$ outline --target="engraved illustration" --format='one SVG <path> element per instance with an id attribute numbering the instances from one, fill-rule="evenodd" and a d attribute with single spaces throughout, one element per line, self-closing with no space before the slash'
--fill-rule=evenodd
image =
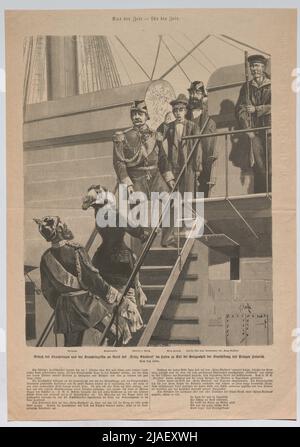
<path id="1" fill-rule="evenodd" d="M 147 35 L 134 36 L 28 36 L 24 42 L 24 121 L 23 130 L 24 152 L 25 255 L 24 264 L 26 318 L 26 342 L 28 346 L 169 346 L 186 345 L 219 346 L 267 345 L 273 343 L 272 266 L 272 149 L 271 126 L 271 55 L 252 44 L 226 35 L 193 36 L 185 34 Z M 139 220 L 142 209 L 153 212 L 152 193 L 161 194 L 167 202 L 160 202 L 156 224 L 133 225 L 120 207 L 121 199 L 128 204 L 127 212 Z M 169 193 L 191 194 L 184 203 L 186 212 L 179 218 Z M 191 237 L 197 217 L 203 220 L 203 235 Z M 170 224 L 164 227 L 165 206 L 169 205 Z M 115 225 L 102 225 L 109 216 L 114 219 Z M 136 193 L 141 193 L 139 202 L 132 203 Z M 197 205 L 202 205 L 204 215 L 200 217 Z"/>

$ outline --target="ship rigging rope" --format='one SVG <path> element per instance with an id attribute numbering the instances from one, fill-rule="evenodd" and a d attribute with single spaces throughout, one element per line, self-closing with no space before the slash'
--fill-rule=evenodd
<path id="1" fill-rule="evenodd" d="M 217 35 L 212 36 L 224 43 L 242 52 L 243 53 L 244 53 L 244 49 L 241 48 L 229 42 Z"/>
<path id="2" fill-rule="evenodd" d="M 121 40 L 118 36 L 115 36 L 115 37 L 121 45 L 126 51 L 134 61 L 147 77 L 150 81 L 151 80 L 150 77 L 146 71 L 142 66 L 138 60 L 136 58 L 129 50 L 126 46 Z"/>
<path id="3" fill-rule="evenodd" d="M 217 65 L 207 56 L 205 52 L 198 47 L 199 48 L 196 48 L 199 53 L 204 57 L 205 57 L 210 64 L 216 69 L 217 69 Z M 195 45 L 195 43 L 188 35 L 184 34 L 185 38 L 191 43 L 194 45 Z"/>
<path id="4" fill-rule="evenodd" d="M 222 34 L 220 35 L 225 38 L 235 42 L 241 45 L 249 48 L 259 52 L 266 55 L 270 57 L 271 55 L 271 54 L 266 52 L 262 50 L 245 43 L 235 39 L 229 36 Z"/>
<path id="5" fill-rule="evenodd" d="M 83 56 L 82 56 L 84 53 L 82 46 L 83 47 L 82 37 L 79 37 L 78 41 L 77 41 L 79 45 L 78 46 L 78 51 L 81 61 L 83 58 Z M 80 80 L 81 77 L 84 69 L 84 64 L 82 61 L 80 69 L 78 76 L 78 80 Z"/>
<path id="6" fill-rule="evenodd" d="M 41 102 L 43 98 L 45 90 L 46 83 L 45 82 L 45 76 L 46 60 L 45 53 L 46 55 L 45 48 L 45 38 L 42 36 L 37 36 L 36 41 L 36 64 L 35 83 L 35 87 L 34 91 L 33 102 Z"/>
<path id="7" fill-rule="evenodd" d="M 101 90 L 102 88 L 101 82 L 102 78 L 101 68 L 100 53 L 101 52 L 99 42 L 96 41 L 96 36 L 94 36 L 91 41 L 94 60 L 95 76 L 97 90 Z M 108 76 L 108 71 L 107 74 Z"/>
<path id="8" fill-rule="evenodd" d="M 199 42 L 184 56 L 176 63 L 167 70 L 164 74 L 160 76 L 160 79 L 162 79 L 166 77 L 173 69 L 177 67 L 177 65 L 181 63 L 194 51 L 208 39 L 208 38 L 212 35 L 208 34 Z"/>
<path id="9" fill-rule="evenodd" d="M 37 36 L 37 37 L 33 39 L 33 51 L 32 68 L 30 72 L 29 88 L 28 92 L 27 103 L 33 103 L 38 102 L 38 74 L 39 74 L 38 70 L 39 66 L 40 50 L 40 36 Z"/>
<path id="10" fill-rule="evenodd" d="M 33 53 L 33 38 L 31 35 L 26 41 L 25 46 L 26 50 L 25 50 L 27 55 L 26 58 L 25 74 L 24 81 L 24 85 L 23 92 L 24 90 L 23 106 L 25 112 L 25 108 L 28 101 L 28 97 L 29 83 L 31 75 L 32 51 Z"/>
<path id="11" fill-rule="evenodd" d="M 246 47 L 259 52 L 259 53 L 264 54 L 270 57 L 271 55 L 268 53 L 262 50 L 245 43 L 237 40 L 226 35 L 222 34 L 220 35 L 223 37 L 221 37 L 217 35 L 213 35 L 213 37 L 234 48 L 244 53 L 244 48 L 241 48 L 236 45 L 232 44 L 234 43 L 228 42 L 230 41 L 234 42 L 244 47 Z"/>
<path id="12" fill-rule="evenodd" d="M 202 63 L 194 56 L 196 55 L 191 54 L 191 57 L 203 68 L 211 74 L 211 70 L 210 70 Z M 180 43 L 171 35 L 168 35 L 175 43 L 185 51 L 187 52 L 188 50 Z"/>
<path id="13" fill-rule="evenodd" d="M 115 45 L 114 44 L 112 39 L 108 38 L 108 40 L 110 44 L 116 53 L 125 72 L 129 80 L 130 84 L 134 83 L 133 82 L 130 76 L 125 64 L 124 63 L 123 59 L 121 58 L 120 54 L 117 49 Z"/>
<path id="14" fill-rule="evenodd" d="M 108 88 L 115 88 L 121 86 L 121 81 L 115 61 L 114 56 L 110 48 L 110 43 L 105 36 L 77 36 L 78 46 L 78 78 L 80 81 L 79 93 L 86 93 L 100 90 L 104 90 Z"/>
<path id="15" fill-rule="evenodd" d="M 159 54 L 162 40 L 162 36 L 160 35 L 159 34 L 159 39 L 158 46 L 156 54 L 156 56 L 152 72 L 151 76 L 151 80 L 153 80 L 153 78 L 157 64 Z"/>
<path id="16" fill-rule="evenodd" d="M 191 80 L 180 64 L 182 62 L 178 61 L 177 61 L 176 57 L 174 55 L 164 40 L 165 39 L 162 39 L 162 43 L 163 43 L 170 54 L 176 63 L 175 67 L 176 66 L 178 66 L 181 70 L 185 76 L 188 80 L 190 83 L 191 81 Z"/>

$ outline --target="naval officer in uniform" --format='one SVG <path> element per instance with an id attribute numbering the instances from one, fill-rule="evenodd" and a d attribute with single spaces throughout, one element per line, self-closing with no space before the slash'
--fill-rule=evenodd
<path id="1" fill-rule="evenodd" d="M 149 201 L 151 197 L 151 192 L 164 193 L 169 193 L 173 188 L 175 183 L 174 176 L 170 168 L 170 164 L 163 147 L 163 138 L 160 133 L 149 128 L 147 123 L 149 116 L 145 101 L 135 100 L 131 106 L 130 113 L 133 126 L 123 132 L 116 132 L 113 139 L 114 143 L 113 160 L 114 168 L 116 172 L 119 182 L 126 185 L 129 195 L 134 191 L 142 191 L 146 196 Z M 175 241 L 174 237 L 169 235 L 170 233 L 166 227 L 163 231 L 161 244 L 164 246 L 174 245 Z"/>

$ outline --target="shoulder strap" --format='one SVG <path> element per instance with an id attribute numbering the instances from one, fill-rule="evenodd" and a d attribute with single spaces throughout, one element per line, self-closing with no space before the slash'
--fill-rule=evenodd
<path id="1" fill-rule="evenodd" d="M 49 250 L 44 255 L 44 260 L 47 267 L 56 281 L 67 287 L 69 287 L 73 289 L 80 290 L 81 288 L 77 277 L 67 271 Z"/>

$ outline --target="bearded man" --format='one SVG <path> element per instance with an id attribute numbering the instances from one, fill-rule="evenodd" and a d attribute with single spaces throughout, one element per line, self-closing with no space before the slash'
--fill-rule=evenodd
<path id="1" fill-rule="evenodd" d="M 208 117 L 209 118 L 204 130 L 202 134 L 216 133 L 216 124 L 214 120 L 208 116 L 208 95 L 204 83 L 201 81 L 193 81 L 188 89 L 189 95 L 186 118 L 195 123 L 198 129 L 202 129 Z M 208 197 L 211 187 L 215 184 L 215 180 L 212 177 L 212 168 L 217 158 L 216 147 L 216 136 L 212 137 L 206 137 L 201 139 L 202 157 L 202 169 L 199 178 L 199 192 L 203 192 L 205 197 Z"/>
<path id="2" fill-rule="evenodd" d="M 113 138 L 114 143 L 113 158 L 114 168 L 120 183 L 126 185 L 129 195 L 134 192 L 143 192 L 149 201 L 151 198 L 151 192 L 164 193 L 169 193 L 174 186 L 175 182 L 171 167 L 163 147 L 163 138 L 161 134 L 149 128 L 146 122 L 150 119 L 145 101 L 135 100 L 131 107 L 130 112 L 133 127 L 128 129 L 124 132 L 120 131 L 116 132 Z M 168 229 L 164 228 L 162 232 L 162 239 L 161 244 L 166 247 L 175 243 L 174 238 L 170 238 Z"/>
<path id="3" fill-rule="evenodd" d="M 236 106 L 236 117 L 240 127 L 244 129 L 249 128 L 262 127 L 271 125 L 271 80 L 269 76 L 266 72 L 266 68 L 268 61 L 263 55 L 251 55 L 248 58 L 252 80 L 243 84 L 241 88 L 238 100 Z M 271 159 L 271 130 L 267 130 L 267 135 L 265 131 L 256 131 L 247 133 L 251 143 L 251 147 L 249 153 L 249 165 L 253 168 L 254 176 L 254 193 L 262 193 L 267 191 L 267 176 L 268 178 L 268 191 L 271 191 L 271 172 L 272 168 Z M 268 176 L 267 173 L 267 166 L 268 168 Z"/>

